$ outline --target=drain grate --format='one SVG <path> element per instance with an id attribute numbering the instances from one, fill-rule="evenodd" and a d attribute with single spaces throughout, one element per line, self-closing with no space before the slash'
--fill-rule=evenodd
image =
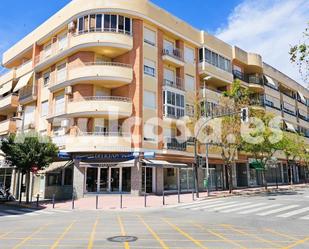
<path id="1" fill-rule="evenodd" d="M 108 241 L 113 242 L 121 243 L 126 242 L 133 242 L 137 241 L 138 238 L 134 236 L 113 236 L 115 237 L 111 237 L 107 239 Z"/>

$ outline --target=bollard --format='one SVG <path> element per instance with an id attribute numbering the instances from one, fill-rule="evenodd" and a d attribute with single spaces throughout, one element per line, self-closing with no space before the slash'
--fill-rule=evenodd
<path id="1" fill-rule="evenodd" d="M 98 209 L 99 196 L 97 194 L 96 197 L 96 209 Z"/>
<path id="2" fill-rule="evenodd" d="M 55 207 L 55 195 L 54 193 L 52 198 L 53 210 Z"/>
<path id="3" fill-rule="evenodd" d="M 144 197 L 144 206 L 146 209 L 147 205 L 147 194 L 145 192 Z"/>
<path id="4" fill-rule="evenodd" d="M 162 194 L 163 202 L 163 206 L 165 206 L 165 194 L 163 190 Z"/>
<path id="5" fill-rule="evenodd" d="M 36 206 L 39 207 L 39 194 L 37 194 Z"/>
<path id="6" fill-rule="evenodd" d="M 72 209 L 76 208 L 75 207 L 75 202 L 74 204 L 75 200 L 74 193 L 72 195 Z"/>
<path id="7" fill-rule="evenodd" d="M 123 195 L 121 191 L 120 198 L 120 209 L 124 208 L 123 207 Z"/>

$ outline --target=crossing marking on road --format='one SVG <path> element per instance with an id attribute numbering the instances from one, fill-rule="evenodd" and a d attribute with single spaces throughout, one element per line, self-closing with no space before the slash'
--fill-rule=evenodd
<path id="1" fill-rule="evenodd" d="M 222 200 L 218 200 L 214 201 L 212 200 L 211 202 L 205 201 L 197 203 L 192 203 L 184 206 L 183 204 L 183 206 L 179 206 L 178 209 L 188 209 L 192 207 L 204 206 L 205 205 L 209 203 L 210 204 L 221 203 L 225 202 Z"/>
<path id="2" fill-rule="evenodd" d="M 288 210 L 294 208 L 299 207 L 299 205 L 288 205 L 290 206 L 286 206 L 278 209 L 275 209 L 261 213 L 260 213 L 256 215 L 262 216 L 266 216 L 272 214 L 277 213 Z"/>
<path id="3" fill-rule="evenodd" d="M 59 244 L 61 241 L 72 228 L 73 226 L 76 222 L 77 221 L 72 221 L 74 222 L 70 223 L 62 233 L 57 239 L 54 243 L 50 248 L 51 249 L 56 249 L 59 245 Z"/>
<path id="4" fill-rule="evenodd" d="M 274 204 L 272 205 L 261 207 L 256 208 L 252 209 L 239 212 L 238 214 L 248 214 L 253 213 L 267 209 L 268 209 L 281 206 L 284 204 Z"/>
<path id="5" fill-rule="evenodd" d="M 235 207 L 240 205 L 244 205 L 251 204 L 251 202 L 246 202 L 242 203 L 239 203 L 225 206 L 221 207 L 214 208 L 211 210 L 216 211 L 220 211 L 228 208 Z"/>
<path id="6" fill-rule="evenodd" d="M 267 228 L 265 229 L 264 230 L 273 234 L 278 235 L 285 238 L 296 241 L 299 239 L 290 235 L 285 234 L 281 232 L 276 231 L 268 228 Z"/>
<path id="7" fill-rule="evenodd" d="M 202 206 L 190 208 L 190 210 L 203 210 L 209 208 L 223 206 L 227 205 L 227 203 L 221 203 L 223 202 L 214 204 L 212 203 L 208 205 L 208 204 Z M 237 203 L 235 202 L 229 202 L 232 203 Z"/>
<path id="8" fill-rule="evenodd" d="M 186 238 L 191 241 L 200 248 L 206 249 L 208 248 L 204 246 L 201 242 L 197 240 L 187 233 L 177 226 L 166 219 L 165 218 L 161 218 L 164 222 L 170 226 L 175 230 Z"/>
<path id="9" fill-rule="evenodd" d="M 152 235 L 159 243 L 162 247 L 164 249 L 169 249 L 169 248 L 165 243 L 159 236 L 146 222 L 142 217 L 142 216 L 139 215 L 137 216 L 145 226 L 147 229 Z"/>
<path id="10" fill-rule="evenodd" d="M 309 215 L 307 216 L 302 217 L 299 219 L 308 220 L 309 220 Z"/>
<path id="11" fill-rule="evenodd" d="M 247 205 L 241 207 L 235 208 L 230 209 L 221 211 L 223 213 L 229 213 L 242 210 L 244 209 L 256 207 L 261 206 L 267 204 L 265 203 L 259 203 L 255 204 Z"/>
<path id="12" fill-rule="evenodd" d="M 238 247 L 242 249 L 246 249 L 245 248 L 244 246 L 240 244 L 235 241 L 229 239 L 222 234 L 217 231 L 216 232 L 211 229 L 207 229 L 203 226 L 199 224 L 195 223 L 193 223 L 193 225 L 201 229 L 202 230 L 206 231 L 221 239 L 226 242 Z"/>
<path id="13" fill-rule="evenodd" d="M 306 243 L 308 240 L 309 242 L 309 237 L 305 237 L 304 239 L 299 240 L 292 244 L 286 247 L 281 248 L 283 249 L 291 249 L 299 245 Z"/>
<path id="14" fill-rule="evenodd" d="M 290 212 L 278 215 L 276 216 L 278 217 L 285 218 L 297 215 L 298 214 L 304 213 L 308 211 L 309 211 L 309 207 L 305 207 L 305 208 L 298 209 Z"/>
<path id="15" fill-rule="evenodd" d="M 15 246 L 14 245 L 13 249 L 17 249 L 24 245 L 27 242 L 33 238 L 33 236 L 44 230 L 46 227 L 50 225 L 51 224 L 46 224 L 44 225 L 33 232 L 28 236 L 25 238 L 19 243 Z"/>
<path id="16" fill-rule="evenodd" d="M 90 235 L 87 249 L 92 249 L 93 247 L 95 236 L 96 230 L 99 220 L 99 218 L 97 218 L 93 226 L 92 231 Z"/>
<path id="17" fill-rule="evenodd" d="M 123 222 L 122 223 L 122 219 L 119 215 L 117 216 L 118 224 L 119 224 L 122 236 L 126 236 L 126 234 Z M 124 248 L 126 249 L 130 249 L 129 243 L 128 242 L 124 242 Z"/>

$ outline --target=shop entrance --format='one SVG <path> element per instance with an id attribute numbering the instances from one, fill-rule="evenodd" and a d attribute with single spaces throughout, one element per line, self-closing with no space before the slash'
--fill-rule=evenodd
<path id="1" fill-rule="evenodd" d="M 85 180 L 86 178 L 85 187 L 85 193 L 108 193 L 131 192 L 131 167 L 85 167 Z"/>

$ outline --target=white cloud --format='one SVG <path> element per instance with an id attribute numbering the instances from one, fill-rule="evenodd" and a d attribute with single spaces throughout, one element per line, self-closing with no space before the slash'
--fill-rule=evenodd
<path id="1" fill-rule="evenodd" d="M 278 69 L 302 84 L 301 78 L 296 67 L 290 63 L 288 54 L 290 46 L 298 43 L 302 38 L 302 34 L 305 29 L 306 25 L 309 20 L 309 0 L 245 0 L 237 6 L 229 16 L 227 25 L 217 30 L 216 35 L 221 39 L 229 43 L 237 46 L 251 52 L 255 52 L 261 54 L 264 61 Z"/>

